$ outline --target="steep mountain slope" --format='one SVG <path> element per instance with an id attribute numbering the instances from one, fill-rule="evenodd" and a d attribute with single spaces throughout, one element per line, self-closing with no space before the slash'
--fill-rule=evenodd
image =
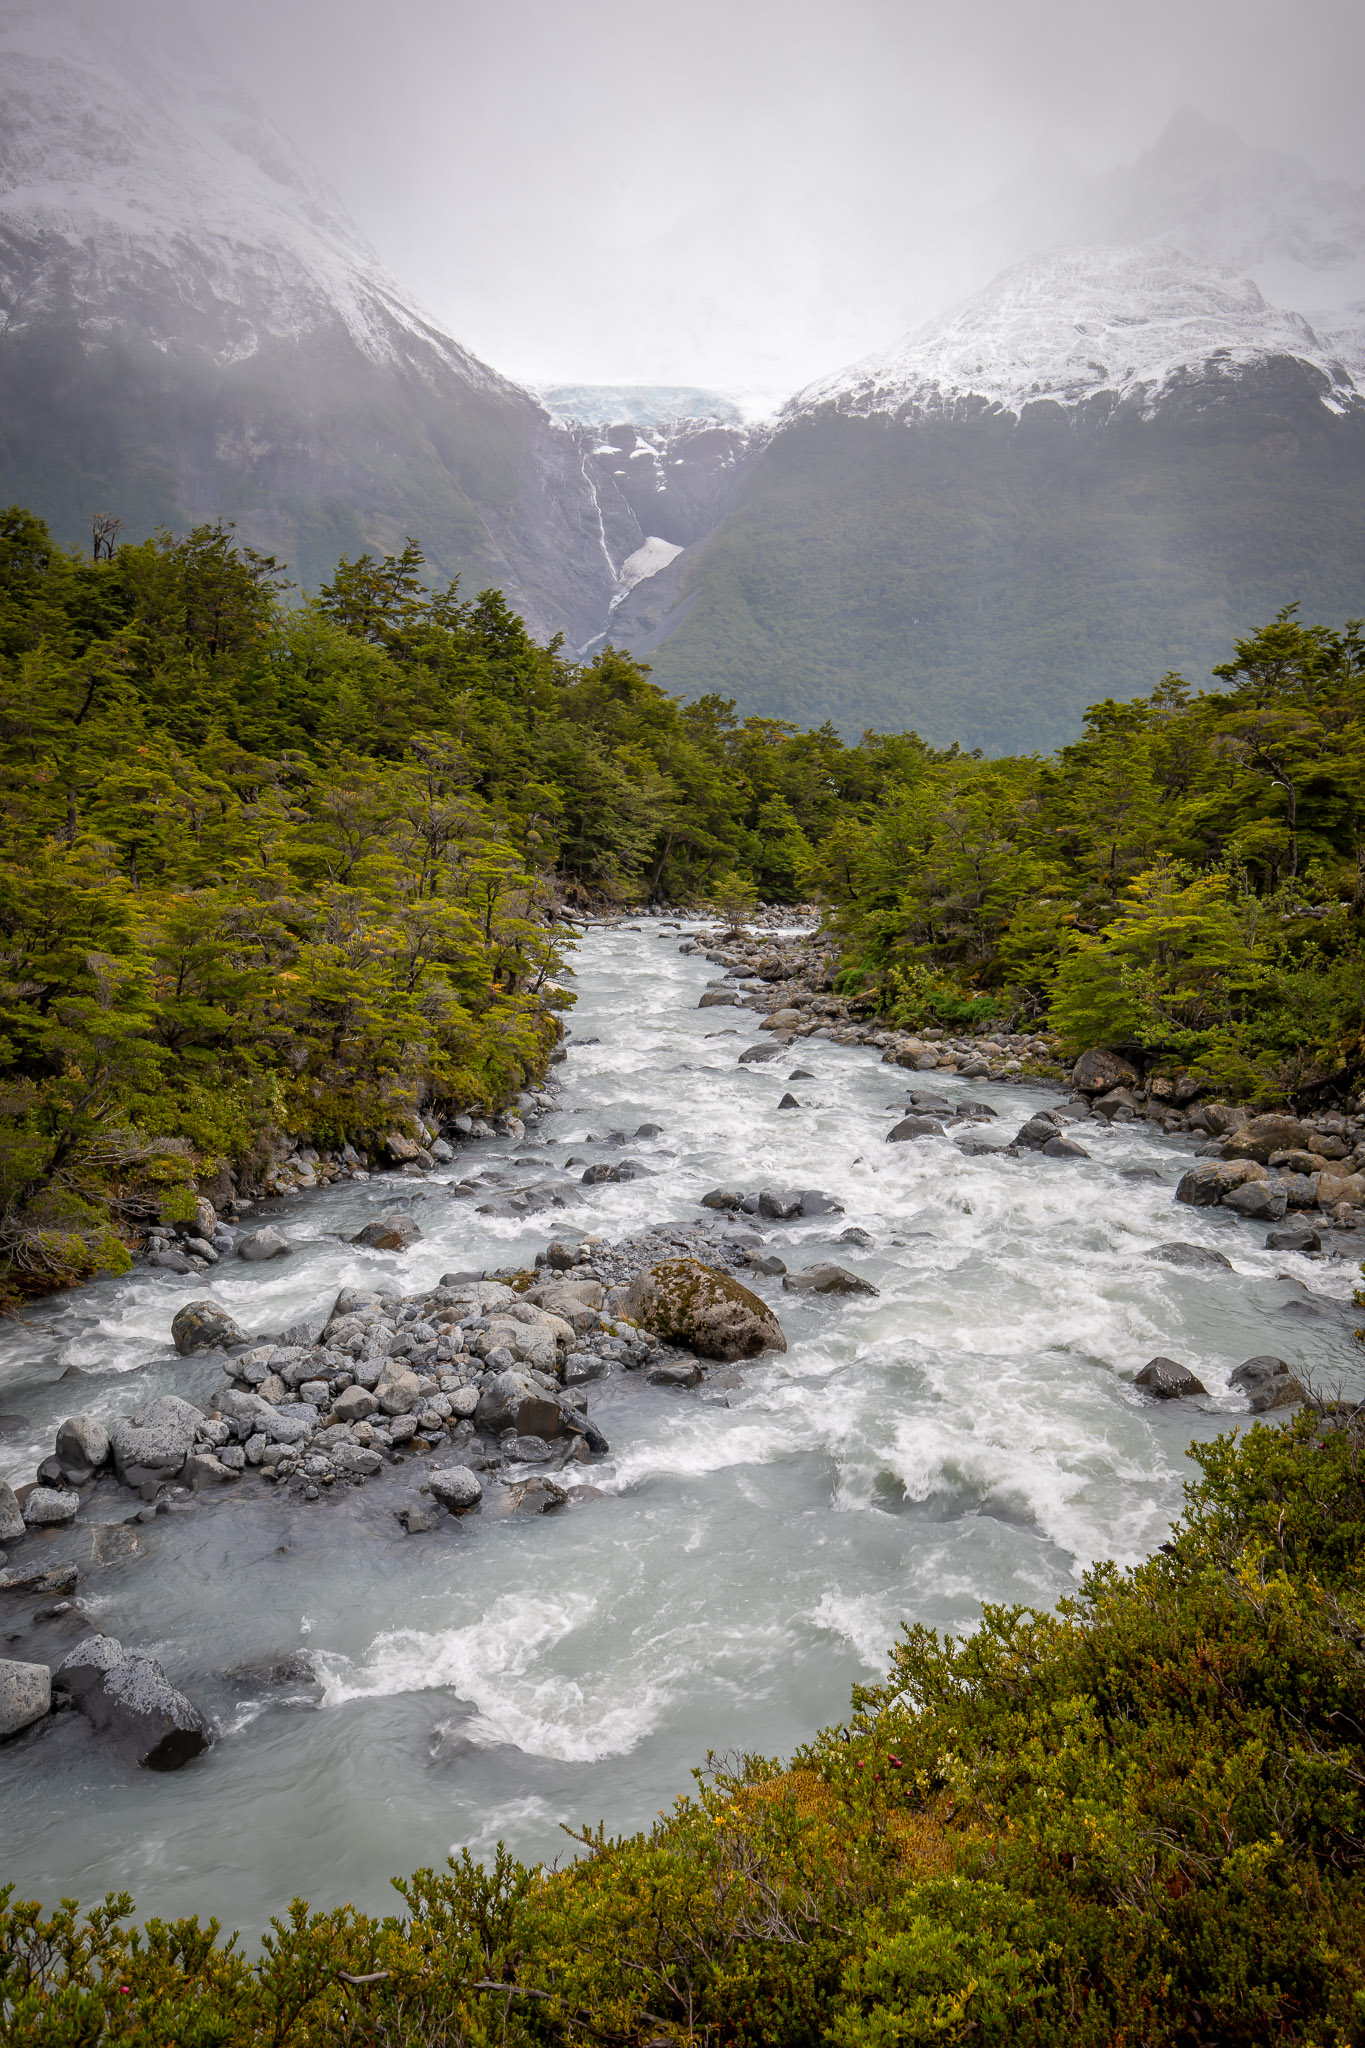
<path id="1" fill-rule="evenodd" d="M 791 400 L 741 480 L 722 526 L 619 606 L 614 633 L 652 658 L 659 681 L 688 693 L 722 688 L 750 709 L 859 727 L 914 724 L 930 738 L 992 748 L 1047 746 L 1071 733 L 1086 701 L 1145 690 L 1169 667 L 1202 677 L 1244 627 L 1294 600 L 1329 620 L 1365 611 L 1365 410 L 1358 353 L 1267 304 L 1254 285 L 1173 250 L 1154 246 L 1065 250 L 1015 266 L 945 321 Z"/>
<path id="2" fill-rule="evenodd" d="M 71 542 L 87 537 L 93 512 L 120 514 L 130 531 L 228 514 L 248 540 L 281 554 L 305 583 L 333 567 L 338 552 L 420 536 L 437 571 L 505 584 L 538 627 L 583 639 L 599 626 L 616 581 L 607 574 L 578 444 L 530 396 L 477 361 L 404 300 L 335 200 L 249 104 L 197 69 L 193 50 L 153 50 L 85 0 L 10 0 L 0 11 L 0 499 L 30 502 Z"/>

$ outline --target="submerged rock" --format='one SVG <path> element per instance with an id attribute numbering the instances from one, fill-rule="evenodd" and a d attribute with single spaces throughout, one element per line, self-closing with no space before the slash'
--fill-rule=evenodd
<path id="1" fill-rule="evenodd" d="M 622 1306 L 622 1313 L 658 1338 L 706 1357 L 729 1361 L 756 1356 L 768 1349 L 786 1352 L 786 1339 L 776 1318 L 762 1300 L 730 1276 L 690 1258 L 664 1261 L 630 1282 Z"/>
<path id="2" fill-rule="evenodd" d="M 422 1233 L 415 1219 L 409 1213 L 400 1211 L 370 1223 L 350 1239 L 351 1243 L 374 1249 L 389 1251 L 400 1251 L 421 1239 Z"/>
<path id="3" fill-rule="evenodd" d="M 801 1293 L 878 1295 L 879 1291 L 872 1283 L 834 1263 L 823 1263 L 796 1273 L 787 1273 L 783 1281 L 784 1291 Z"/>
<path id="4" fill-rule="evenodd" d="M 13 1736 L 42 1718 L 51 1710 L 51 1679 L 48 1666 L 41 1664 L 4 1659 L 0 1663 L 0 1740 Z"/>
<path id="5" fill-rule="evenodd" d="M 1269 1355 L 1259 1355 L 1243 1362 L 1230 1374 L 1230 1384 L 1246 1392 L 1252 1413 L 1262 1413 L 1307 1399 L 1306 1390 L 1285 1361 Z"/>
<path id="6" fill-rule="evenodd" d="M 67 1692 L 97 1730 L 128 1750 L 142 1767 L 159 1771 L 176 1770 L 207 1748 L 210 1738 L 208 1726 L 198 1709 L 171 1684 L 157 1660 L 138 1652 L 126 1652 L 114 1638 L 96 1635 L 76 1647 L 53 1674 L 53 1688 Z"/>
<path id="7" fill-rule="evenodd" d="M 1216 1249 L 1181 1241 L 1172 1241 L 1152 1248 L 1145 1254 L 1147 1258 L 1178 1266 L 1193 1268 L 1233 1270 L 1231 1261 Z"/>
<path id="8" fill-rule="evenodd" d="M 1207 1388 L 1189 1369 L 1167 1358 L 1158 1357 L 1149 1361 L 1134 1378 L 1134 1385 L 1159 1399 L 1174 1399 L 1206 1394 Z"/>

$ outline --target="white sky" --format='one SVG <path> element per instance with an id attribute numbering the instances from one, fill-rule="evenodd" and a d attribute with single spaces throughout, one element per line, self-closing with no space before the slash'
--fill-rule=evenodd
<path id="1" fill-rule="evenodd" d="M 399 281 L 484 359 L 523 381 L 684 382 L 777 396 L 886 342 L 977 282 L 972 226 L 953 232 L 953 214 L 988 205 L 1030 166 L 1067 157 L 1092 172 L 1135 158 L 1183 103 L 1235 126 L 1246 140 L 1306 154 L 1317 173 L 1365 184 L 1359 81 L 1365 74 L 1365 7 L 1353 0 L 1153 0 L 1137 9 L 1098 9 L 1091 0 L 697 0 L 667 8 L 615 0 L 229 0 L 174 0 L 336 187 Z"/>

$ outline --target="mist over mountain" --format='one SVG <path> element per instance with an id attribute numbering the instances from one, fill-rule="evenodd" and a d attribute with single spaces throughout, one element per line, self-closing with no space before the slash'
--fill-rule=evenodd
<path id="1" fill-rule="evenodd" d="M 420 538 L 434 575 L 502 586 L 536 629 L 589 651 L 609 637 L 648 657 L 665 685 L 691 696 L 719 688 L 748 710 L 859 727 L 915 725 L 931 738 L 991 746 L 1045 746 L 1069 733 L 1084 702 L 1143 689 L 1168 666 L 1203 675 L 1248 621 L 1294 601 L 1332 620 L 1359 610 L 1365 493 L 1365 194 L 1187 110 L 1130 167 L 1095 175 L 1056 157 L 983 206 L 930 220 L 907 203 L 905 232 L 961 273 L 963 301 L 904 339 L 819 379 L 758 422 L 728 393 L 695 384 L 518 386 L 459 345 L 393 281 L 340 202 L 246 95 L 225 84 L 188 35 L 149 42 L 82 0 L 9 0 L 0 16 L 0 497 L 31 504 L 77 545 L 98 511 L 120 516 L 131 534 L 223 516 L 313 586 L 346 554 Z"/>

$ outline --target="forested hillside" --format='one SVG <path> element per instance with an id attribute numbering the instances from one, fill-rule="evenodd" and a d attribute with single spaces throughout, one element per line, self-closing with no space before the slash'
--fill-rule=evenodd
<path id="1" fill-rule="evenodd" d="M 124 1262 L 124 1239 L 220 1160 L 242 1161 L 278 1132 L 336 1145 L 419 1110 L 501 1105 L 543 1068 L 557 1031 L 564 905 L 711 901 L 738 915 L 750 901 L 823 899 L 846 956 L 841 988 L 914 1025 L 1050 1015 L 1071 1044 L 1126 1043 L 1240 1093 L 1270 1099 L 1343 1080 L 1360 1063 L 1365 892 L 1365 639 L 1283 619 L 1242 643 L 1208 695 L 1169 677 L 1145 700 L 1093 707 L 1082 739 L 1050 759 L 937 752 L 912 734 L 840 736 L 737 713 L 717 694 L 682 706 L 610 646 L 586 667 L 533 640 L 497 593 L 427 588 L 420 549 L 344 562 L 315 598 L 295 604 L 281 568 L 216 526 L 72 555 L 19 508 L 0 516 L 0 769 L 5 783 L 0 902 L 5 1091 L 0 1141 L 0 1255 L 19 1287 L 60 1284 Z"/>

